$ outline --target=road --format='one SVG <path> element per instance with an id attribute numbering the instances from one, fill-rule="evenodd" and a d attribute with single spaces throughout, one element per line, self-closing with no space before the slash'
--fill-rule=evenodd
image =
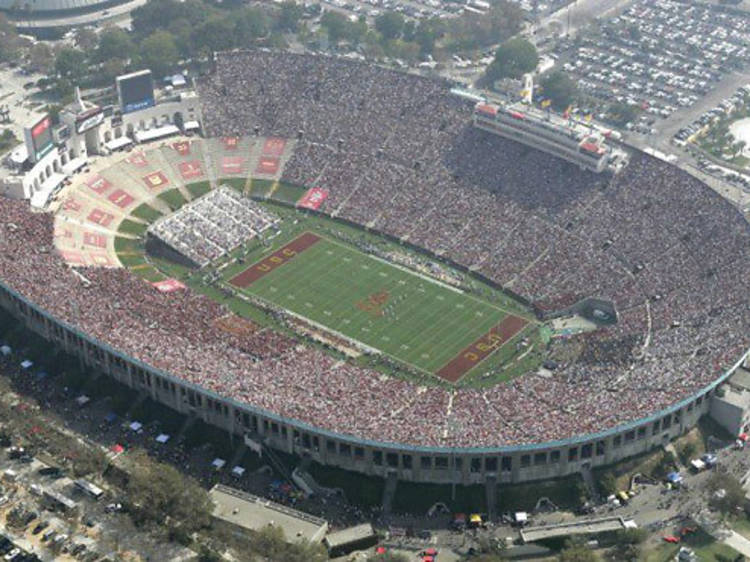
<path id="1" fill-rule="evenodd" d="M 624 10 L 633 0 L 577 0 L 570 5 L 542 18 L 534 28 L 538 30 L 545 30 L 552 26 L 558 29 L 567 35 L 574 35 L 581 28 L 589 24 L 592 20 L 607 17 L 619 10 Z"/>
<path id="2" fill-rule="evenodd" d="M 110 20 L 116 20 L 128 15 L 130 11 L 145 4 L 149 0 L 133 0 L 116 6 L 111 6 L 102 11 L 91 12 L 84 14 L 63 16 L 48 18 L 39 18 L 33 19 L 25 18 L 14 21 L 15 25 L 21 33 L 25 29 L 33 29 L 59 27 L 68 28 L 76 26 L 87 25 Z"/>
<path id="3" fill-rule="evenodd" d="M 726 538 L 723 539 L 723 542 L 740 553 L 746 557 L 750 557 L 750 540 L 749 540 L 735 532 L 736 531 L 731 531 Z"/>

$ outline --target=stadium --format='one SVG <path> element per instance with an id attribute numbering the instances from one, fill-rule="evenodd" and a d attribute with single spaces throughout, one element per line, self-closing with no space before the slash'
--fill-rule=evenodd
<path id="1" fill-rule="evenodd" d="M 513 483 L 565 476 L 612 463 L 663 445 L 692 427 L 709 408 L 714 391 L 747 357 L 750 340 L 750 228 L 738 211 L 698 180 L 668 163 L 632 149 L 628 163 L 614 171 L 601 166 L 602 147 L 576 138 L 598 161 L 586 166 L 574 161 L 580 151 L 558 158 L 549 146 L 539 151 L 526 131 L 516 141 L 475 126 L 475 104 L 453 94 L 446 83 L 337 58 L 263 51 L 217 53 L 214 71 L 198 83 L 202 136 L 137 146 L 109 165 L 78 175 L 55 213 L 33 213 L 26 202 L 0 199 L 0 304 L 41 335 L 105 373 L 168 406 L 243 436 L 248 447 L 267 447 L 369 475 L 426 483 Z"/>

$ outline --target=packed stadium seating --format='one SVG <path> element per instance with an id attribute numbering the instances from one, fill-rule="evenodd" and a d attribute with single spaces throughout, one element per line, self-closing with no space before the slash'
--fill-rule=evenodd
<path id="1" fill-rule="evenodd" d="M 225 157 L 219 137 L 257 135 L 299 139 L 282 173 L 288 182 L 325 188 L 331 193 L 322 210 L 377 229 L 443 255 L 524 297 L 541 312 L 562 309 L 589 295 L 613 300 L 619 310 L 618 324 L 577 338 L 581 349 L 578 361 L 560 364 L 552 376 L 532 373 L 486 390 L 424 388 L 334 359 L 265 329 L 238 339 L 218 330 L 214 322 L 228 313 L 219 304 L 186 290 L 163 295 L 122 269 L 82 268 L 86 286 L 53 251 L 52 217 L 30 212 L 24 203 L 0 200 L 0 274 L 5 283 L 59 317 L 143 361 L 218 393 L 321 428 L 382 442 L 459 447 L 521 444 L 561 439 L 639 419 L 691 395 L 715 380 L 750 344 L 750 229 L 739 213 L 706 186 L 678 168 L 638 152 L 617 176 L 588 173 L 546 154 L 471 128 L 471 108 L 449 94 L 447 84 L 336 58 L 258 51 L 217 54 L 215 73 L 200 83 L 205 133 L 214 138 L 203 153 Z"/>

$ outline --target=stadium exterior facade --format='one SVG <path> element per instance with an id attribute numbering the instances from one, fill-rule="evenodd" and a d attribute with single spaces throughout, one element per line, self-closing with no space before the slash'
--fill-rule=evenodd
<path id="1" fill-rule="evenodd" d="M 321 463 L 370 475 L 383 476 L 394 474 L 401 480 L 414 482 L 471 484 L 484 483 L 488 477 L 496 477 L 499 483 L 516 483 L 561 477 L 579 472 L 583 469 L 608 465 L 663 445 L 692 428 L 701 416 L 708 413 L 712 396 L 718 386 L 749 358 L 750 349 L 729 369 L 700 391 L 668 408 L 627 424 L 563 440 L 506 447 L 468 448 L 417 447 L 408 445 L 365 440 L 324 430 L 225 398 L 127 356 L 52 316 L 4 284 L 0 282 L 0 305 L 26 326 L 66 352 L 78 356 L 83 364 L 99 373 L 103 373 L 167 406 L 187 415 L 194 415 L 245 440 L 249 444 L 261 442 L 265 445 L 287 453 L 308 456 Z"/>

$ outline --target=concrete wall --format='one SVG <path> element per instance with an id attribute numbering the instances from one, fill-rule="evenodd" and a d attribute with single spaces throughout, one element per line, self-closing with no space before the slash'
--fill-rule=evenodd
<path id="1" fill-rule="evenodd" d="M 194 414 L 206 422 L 238 435 L 247 435 L 276 449 L 288 453 L 308 456 L 324 465 L 331 465 L 371 475 L 383 476 L 394 469 L 401 480 L 418 482 L 472 484 L 485 482 L 487 476 L 496 476 L 499 483 L 515 483 L 560 477 L 579 472 L 586 463 L 591 467 L 608 465 L 663 445 L 693 427 L 700 417 L 708 411 L 713 391 L 708 390 L 676 410 L 634 427 L 597 438 L 582 437 L 578 442 L 556 446 L 552 444 L 527 451 L 520 448 L 478 453 L 464 450 L 415 451 L 411 448 L 358 442 L 256 411 L 251 407 L 226 400 L 167 374 L 130 360 L 75 333 L 14 296 L 0 285 L 0 305 L 13 314 L 28 327 L 68 352 L 79 356 L 85 364 L 110 376 L 136 390 L 146 392 L 151 398 L 187 415 Z"/>

